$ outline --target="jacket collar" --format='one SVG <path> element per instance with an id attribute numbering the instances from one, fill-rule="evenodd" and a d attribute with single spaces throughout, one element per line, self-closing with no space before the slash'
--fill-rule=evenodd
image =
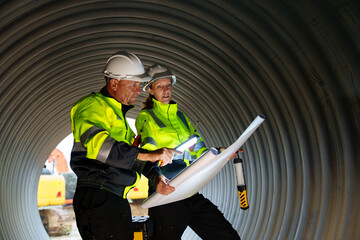
<path id="1" fill-rule="evenodd" d="M 160 102 L 154 98 L 153 97 L 153 101 L 154 105 L 153 110 L 158 113 L 165 115 L 166 114 L 172 115 L 174 114 L 176 115 L 178 108 L 178 106 L 176 102 L 172 101 L 168 104 L 164 104 Z"/>
<path id="2" fill-rule="evenodd" d="M 128 111 L 133 108 L 134 108 L 134 105 L 125 105 L 118 101 L 112 96 L 110 94 L 107 90 L 106 87 L 103 87 L 100 91 L 101 94 L 106 97 L 111 98 L 118 102 L 120 105 L 121 103 L 121 107 L 124 117 Z"/>

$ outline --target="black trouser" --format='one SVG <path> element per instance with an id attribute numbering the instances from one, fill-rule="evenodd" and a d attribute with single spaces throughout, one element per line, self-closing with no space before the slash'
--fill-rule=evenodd
<path id="1" fill-rule="evenodd" d="M 197 194 L 184 200 L 152 208 L 149 209 L 149 213 L 154 225 L 154 233 L 151 239 L 164 240 L 180 240 L 182 235 L 188 225 L 199 237 L 205 240 L 240 240 L 239 236 L 232 226 L 224 217 L 218 208 L 201 194 Z"/>
<path id="2" fill-rule="evenodd" d="M 132 220 L 130 207 L 127 199 L 124 199 L 112 193 L 107 191 L 89 187 L 81 187 L 76 189 L 75 195 L 73 201 L 75 215 L 78 229 L 82 238 L 85 240 L 91 239 L 92 240 L 106 240 L 110 239 L 133 240 Z"/>

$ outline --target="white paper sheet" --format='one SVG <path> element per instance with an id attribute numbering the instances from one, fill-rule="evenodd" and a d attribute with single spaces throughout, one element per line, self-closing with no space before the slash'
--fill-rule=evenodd
<path id="1" fill-rule="evenodd" d="M 230 156 L 238 150 L 261 124 L 265 119 L 262 115 L 258 115 L 255 119 L 234 143 L 218 155 L 216 155 L 217 151 L 213 148 L 212 148 L 180 173 L 173 178 L 168 184 L 176 188 L 176 190 L 172 193 L 168 195 L 162 195 L 158 193 L 154 193 L 142 202 L 142 208 L 148 208 L 158 206 L 177 201 L 190 197 L 210 182 L 212 178 L 216 175 L 227 162 Z"/>

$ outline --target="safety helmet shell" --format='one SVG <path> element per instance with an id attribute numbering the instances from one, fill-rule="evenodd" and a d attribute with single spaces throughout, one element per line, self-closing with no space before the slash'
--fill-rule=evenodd
<path id="1" fill-rule="evenodd" d="M 147 82 L 143 88 L 143 91 L 147 91 L 147 88 L 152 84 L 158 80 L 166 78 L 170 78 L 172 84 L 174 85 L 176 82 L 176 77 L 167 66 L 162 65 L 158 64 L 154 64 L 154 65 L 148 68 L 146 73 L 152 78 L 149 82 Z"/>
<path id="2" fill-rule="evenodd" d="M 123 51 L 116 53 L 108 59 L 105 67 L 103 71 L 103 74 L 108 77 L 120 80 L 122 79 L 126 80 L 144 82 L 151 80 L 151 77 L 146 73 L 143 65 L 141 61 L 134 53 Z"/>

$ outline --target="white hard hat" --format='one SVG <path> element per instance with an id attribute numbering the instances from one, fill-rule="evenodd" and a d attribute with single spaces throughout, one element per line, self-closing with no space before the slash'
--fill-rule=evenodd
<path id="1" fill-rule="evenodd" d="M 143 88 L 143 92 L 144 90 L 145 92 L 150 85 L 158 80 L 166 78 L 170 78 L 172 84 L 175 84 L 176 82 L 176 77 L 171 71 L 168 67 L 164 66 L 165 65 L 154 64 L 154 65 L 150 67 L 147 69 L 147 73 L 152 79 L 148 82 L 147 82 Z"/>
<path id="2" fill-rule="evenodd" d="M 152 79 L 146 72 L 143 65 L 140 59 L 134 54 L 130 52 L 122 51 L 116 53 L 108 59 L 104 70 L 103 71 L 104 75 L 110 78 L 121 80 L 121 79 L 133 81 L 146 82 Z"/>

